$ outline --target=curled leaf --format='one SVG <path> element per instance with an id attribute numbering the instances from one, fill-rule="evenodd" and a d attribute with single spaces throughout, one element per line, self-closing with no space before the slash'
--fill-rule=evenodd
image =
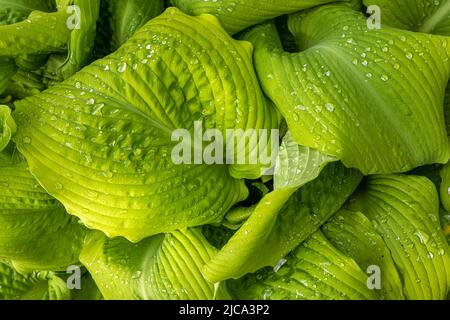
<path id="1" fill-rule="evenodd" d="M 375 5 L 379 7 L 382 13 L 382 23 L 393 27 L 410 30 L 418 32 L 429 33 L 444 35 L 450 35 L 450 2 L 446 0 L 439 1 L 417 0 L 364 0 L 364 4 L 367 6 Z"/>
<path id="2" fill-rule="evenodd" d="M 329 241 L 338 249 L 343 253 L 356 261 L 362 270 L 370 270 L 374 267 L 380 270 L 379 281 L 380 287 L 375 289 L 375 293 L 382 299 L 397 300 L 404 299 L 402 282 L 392 258 L 391 253 L 380 235 L 378 234 L 368 218 L 359 212 L 354 212 L 343 209 L 334 215 L 327 223 L 323 225 L 322 230 Z"/>
<path id="3" fill-rule="evenodd" d="M 15 133 L 17 129 L 16 123 L 15 122 L 11 115 L 11 110 L 8 106 L 0 105 L 0 152 L 4 150 L 10 141 L 12 137 Z"/>
<path id="4" fill-rule="evenodd" d="M 358 210 L 365 214 L 371 221 L 376 231 L 380 234 L 390 251 L 402 279 L 406 298 L 411 299 L 445 299 L 450 287 L 450 249 L 442 233 L 439 221 L 439 204 L 437 191 L 433 183 L 426 178 L 417 176 L 390 175 L 368 177 L 364 186 L 355 197 L 352 202 L 352 209 Z"/>
<path id="5" fill-rule="evenodd" d="M 305 13 L 289 16 L 289 28 L 296 38 L 299 52 L 293 53 L 284 52 L 274 25 L 269 23 L 252 29 L 244 37 L 255 45 L 254 59 L 257 72 L 266 95 L 273 101 L 285 118 L 295 140 L 301 145 L 315 149 L 339 159 L 347 166 L 357 168 L 366 174 L 404 172 L 421 165 L 447 162 L 450 154 L 449 141 L 446 133 L 442 108 L 444 93 L 450 73 L 450 38 L 416 33 L 385 27 L 378 30 L 369 29 L 364 15 L 339 5 L 326 5 Z M 328 22 L 324 27 L 323 20 Z"/>
<path id="6" fill-rule="evenodd" d="M 315 179 L 327 164 L 338 160 L 336 158 L 326 155 L 317 150 L 302 146 L 296 143 L 293 138 L 289 130 L 284 138 L 279 152 L 274 174 L 274 189 L 289 188 L 296 188 L 300 187 L 306 183 Z"/>
<path id="7" fill-rule="evenodd" d="M 0 300 L 70 300 L 70 291 L 67 287 L 66 283 L 52 272 L 35 272 L 25 275 L 19 273 L 6 263 L 0 262 Z"/>
<path id="8" fill-rule="evenodd" d="M 172 3 L 183 11 L 189 14 L 196 15 L 207 13 L 217 16 L 224 27 L 230 34 L 234 34 L 249 27 L 281 15 L 292 13 L 305 9 L 333 2 L 333 0 L 280 0 L 276 1 L 270 0 L 242 0 L 238 1 L 232 0 L 208 1 L 200 0 L 172 0 Z M 346 1 L 344 0 L 336 0 L 339 1 Z"/>
<path id="9" fill-rule="evenodd" d="M 247 42 L 232 40 L 212 16 L 189 17 L 172 7 L 148 23 L 114 54 L 95 62 L 61 84 L 56 85 L 41 94 L 17 102 L 14 115 L 19 127 L 15 140 L 19 149 L 27 159 L 32 172 L 49 193 L 63 203 L 68 212 L 78 217 L 90 228 L 99 229 L 111 237 L 123 236 L 132 241 L 138 241 L 151 235 L 183 228 L 221 221 L 225 213 L 236 203 L 245 199 L 249 195 L 242 178 L 261 175 L 261 166 L 249 164 L 177 164 L 173 152 L 178 143 L 171 135 L 179 130 L 190 135 L 199 122 L 205 130 L 215 129 L 226 137 L 226 129 L 248 130 L 277 129 L 280 121 L 278 114 L 266 103 L 251 65 L 251 45 Z"/>
<path id="10" fill-rule="evenodd" d="M 313 233 L 332 215 L 338 210 L 357 187 L 362 178 L 361 174 L 357 170 L 346 169 L 341 163 L 330 163 L 322 172 L 318 178 L 308 183 L 297 191 L 298 188 L 282 188 L 267 194 L 254 209 L 250 217 L 231 238 L 224 246 L 205 266 L 204 274 L 210 281 L 215 282 L 231 278 L 238 278 L 248 273 L 254 272 L 265 266 L 274 266 L 292 250 Z"/>
<path id="11" fill-rule="evenodd" d="M 242 279 L 229 281 L 230 292 L 239 299 L 250 300 L 357 300 L 377 300 L 376 292 L 367 288 L 367 276 L 353 260 L 335 248 L 319 230 L 298 247 L 288 256 L 279 263 L 275 270 L 265 269 L 244 277 Z"/>
<path id="12" fill-rule="evenodd" d="M 135 244 L 129 242 L 123 239 L 109 239 L 97 231 L 90 234 L 81 254 L 81 260 L 88 269 L 103 295 L 107 299 L 129 300 L 134 299 L 143 300 L 179 299 L 183 300 L 190 299 L 198 300 L 223 299 L 229 297 L 224 285 L 209 283 L 202 275 L 201 268 L 212 256 L 215 250 L 206 240 L 198 229 L 192 229 L 185 231 L 177 231 L 162 235 L 153 236 Z"/>

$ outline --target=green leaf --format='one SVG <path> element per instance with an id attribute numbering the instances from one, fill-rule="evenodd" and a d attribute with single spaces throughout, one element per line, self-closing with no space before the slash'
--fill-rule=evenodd
<path id="1" fill-rule="evenodd" d="M 30 13 L 37 10 L 47 12 L 55 10 L 55 5 L 53 0 L 0 0 L 0 25 L 4 25 L 17 23 L 27 18 Z"/>
<path id="2" fill-rule="evenodd" d="M 438 194 L 432 182 L 426 178 L 418 176 L 392 175 L 381 175 L 367 178 L 363 187 L 351 202 L 351 209 L 361 211 L 370 219 L 375 229 L 382 237 L 391 253 L 400 275 L 403 280 L 404 292 L 407 299 L 445 299 L 450 287 L 450 249 L 442 233 L 439 221 L 439 207 Z"/>
<path id="3" fill-rule="evenodd" d="M 345 4 L 347 5 L 354 10 L 361 11 L 363 7 L 363 5 L 362 0 L 349 0 L 349 2 Z"/>
<path id="4" fill-rule="evenodd" d="M 46 13 L 38 11 L 33 11 L 28 18 L 29 19 L 14 24 L 8 25 L 0 26 L 0 57 L 15 57 L 20 55 L 35 54 L 43 54 L 55 52 L 61 52 L 66 49 L 71 30 L 67 29 L 66 22 L 69 16 L 65 11 L 60 11 L 52 13 Z"/>
<path id="5" fill-rule="evenodd" d="M 124 43 L 141 27 L 148 21 L 162 13 L 164 6 L 164 0 L 154 0 L 150 1 L 146 0 L 131 0 L 127 1 L 115 0 L 110 0 L 108 3 L 108 10 L 110 14 L 110 21 L 112 32 L 112 46 L 113 50 L 117 49 Z"/>
<path id="6" fill-rule="evenodd" d="M 450 140 L 450 81 L 449 83 L 447 86 L 447 87 L 444 100 L 444 114 L 447 132 L 447 134 Z"/>
<path id="7" fill-rule="evenodd" d="M 276 1 L 270 0 L 241 0 L 239 1 L 231 0 L 209 1 L 199 0 L 171 0 L 172 3 L 186 13 L 193 15 L 197 15 L 205 13 L 216 15 L 223 26 L 230 34 L 234 34 L 249 27 L 270 19 L 286 14 L 293 13 L 298 11 L 332 2 L 334 0 L 280 0 Z M 336 0 L 339 1 L 346 1 L 344 0 Z"/>
<path id="8" fill-rule="evenodd" d="M 3 95 L 8 85 L 11 78 L 15 73 L 17 69 L 17 68 L 13 61 L 9 59 L 0 59 L 0 96 Z"/>
<path id="9" fill-rule="evenodd" d="M 244 38 L 251 41 L 255 45 L 254 57 L 256 69 L 265 93 L 275 104 L 285 118 L 295 140 L 301 145 L 315 149 L 339 159 L 348 167 L 357 168 L 366 174 L 404 172 L 421 165 L 447 162 L 450 154 L 449 143 L 445 129 L 442 108 L 443 95 L 450 75 L 450 38 L 416 33 L 385 27 L 379 30 L 368 30 L 366 16 L 341 5 L 328 5 L 312 10 L 306 14 L 293 15 L 289 17 L 289 29 L 295 35 L 300 52 L 290 53 L 283 51 L 274 25 L 268 24 L 256 27 L 247 33 Z"/>
<path id="10" fill-rule="evenodd" d="M 265 269 L 254 274 L 248 275 L 241 279 L 228 281 L 229 291 L 239 299 L 248 300 L 252 299 L 260 300 L 377 300 L 376 292 L 367 288 L 367 276 L 354 261 L 335 248 L 320 231 L 317 231 L 291 253 L 275 270 Z"/>
<path id="11" fill-rule="evenodd" d="M 251 46 L 248 42 L 237 41 L 228 36 L 213 16 L 189 17 L 173 7 L 144 26 L 123 46 L 115 53 L 88 66 L 63 83 L 54 86 L 41 94 L 16 102 L 14 116 L 19 128 L 15 140 L 19 149 L 27 159 L 32 172 L 49 193 L 63 203 L 68 212 L 79 217 L 89 228 L 99 229 L 111 237 L 121 236 L 136 242 L 148 236 L 181 228 L 220 222 L 227 211 L 236 203 L 245 199 L 249 194 L 242 178 L 261 174 L 261 165 L 214 165 L 174 164 L 171 154 L 177 143 L 171 140 L 171 135 L 175 129 L 184 128 L 192 132 L 195 120 L 202 121 L 204 130 L 215 128 L 225 136 L 226 129 L 265 129 L 278 128 L 280 119 L 275 110 L 268 105 L 261 91 L 251 63 Z M 230 170 L 239 178 L 231 177 Z"/>
<path id="12" fill-rule="evenodd" d="M 96 26 L 99 16 L 100 0 L 73 0 L 70 7 L 61 9 L 61 11 L 71 14 L 67 21 L 65 28 L 72 29 L 67 46 L 68 52 L 61 55 L 52 55 L 44 72 L 46 78 L 51 79 L 51 83 L 55 81 L 59 82 L 71 76 L 91 61 L 96 33 Z M 72 10 L 69 8 L 77 8 Z"/>
<path id="13" fill-rule="evenodd" d="M 46 54 L 37 54 L 35 55 L 22 55 L 15 58 L 15 62 L 18 68 L 23 71 L 33 71 L 37 70 L 46 64 L 49 56 Z"/>
<path id="14" fill-rule="evenodd" d="M 266 195 L 255 208 L 253 212 L 249 218 L 222 249 L 205 265 L 204 274 L 210 281 L 215 282 L 231 278 L 238 278 L 248 273 L 254 272 L 265 266 L 274 266 L 292 250 L 313 233 L 333 214 L 338 210 L 357 187 L 362 178 L 361 174 L 357 170 L 346 169 L 341 163 L 331 163 L 323 171 L 319 177 L 301 188 L 285 188 L 276 190 Z"/>
<path id="15" fill-rule="evenodd" d="M 436 188 L 439 189 L 440 187 L 441 181 L 440 172 L 441 170 L 444 166 L 441 164 L 431 164 L 433 165 L 428 165 L 419 167 L 414 169 L 407 173 L 409 174 L 423 176 L 427 178 L 432 181 Z"/>
<path id="16" fill-rule="evenodd" d="M 70 300 L 70 291 L 67 287 L 66 283 L 52 272 L 35 272 L 25 275 L 20 274 L 10 266 L 8 264 L 0 262 L 0 300 Z"/>
<path id="17" fill-rule="evenodd" d="M 382 14 L 382 23 L 393 27 L 426 33 L 431 33 L 443 35 L 450 35 L 450 2 L 446 0 L 439 1 L 417 0 L 364 0 L 365 6 L 376 5 L 380 7 Z"/>
<path id="18" fill-rule="evenodd" d="M 225 299 L 229 297 L 225 287 L 218 283 L 214 284 L 207 281 L 201 273 L 201 268 L 211 257 L 216 250 L 206 240 L 198 229 L 191 229 L 183 231 L 176 231 L 147 238 L 138 243 L 134 244 L 120 238 L 110 240 L 99 232 L 93 232 L 89 235 L 80 257 L 81 261 L 88 269 L 103 295 L 105 299 L 130 300 L 157 300 L 192 299 L 196 300 Z"/>
<path id="19" fill-rule="evenodd" d="M 37 182 L 28 170 L 26 163 L 12 164 L 5 160 L 0 162 L 0 183 L 2 190 L 0 197 L 0 227 L 1 231 L 0 244 L 0 258 L 11 260 L 15 268 L 22 272 L 37 270 L 65 270 L 66 266 L 77 262 L 84 237 L 84 228 L 72 217 L 66 213 L 62 205 L 48 194 Z"/>
<path id="20" fill-rule="evenodd" d="M 337 159 L 310 148 L 302 146 L 296 143 L 293 138 L 289 130 L 284 138 L 279 152 L 274 174 L 274 189 L 289 188 L 297 188 L 316 178 L 327 164 L 331 162 L 337 161 Z"/>
<path id="21" fill-rule="evenodd" d="M 15 133 L 17 129 L 17 127 L 14 120 L 11 115 L 11 110 L 8 106 L 0 105 L 0 152 L 2 152 L 6 147 Z"/>
<path id="22" fill-rule="evenodd" d="M 447 211 L 441 207 L 440 210 L 440 219 L 443 232 L 443 233 L 446 238 L 449 245 L 450 245 L 450 212 Z"/>
<path id="23" fill-rule="evenodd" d="M 16 74 L 13 75 L 8 84 L 6 89 L 5 94 L 10 95 L 16 99 L 21 99 L 37 94 L 45 89 L 46 85 L 41 81 L 43 81 L 42 77 L 38 75 L 33 72 L 29 72 L 19 69 Z"/>
<path id="24" fill-rule="evenodd" d="M 84 272 L 80 279 L 81 289 L 73 289 L 71 293 L 71 300 L 80 300 L 84 301 L 95 300 L 103 300 L 103 297 L 91 275 L 87 272 Z"/>
<path id="25" fill-rule="evenodd" d="M 440 172 L 441 181 L 440 188 L 440 198 L 442 205 L 447 212 L 450 212 L 450 163 L 447 163 L 442 169 Z"/>
<path id="26" fill-rule="evenodd" d="M 368 218 L 359 212 L 354 212 L 343 209 L 334 215 L 327 223 L 322 226 L 322 230 L 329 241 L 339 250 L 356 261 L 362 270 L 367 270 L 371 266 L 376 266 L 380 268 L 381 274 L 380 284 L 382 288 L 375 290 L 377 295 L 383 300 L 387 299 L 392 300 L 404 299 L 402 284 L 398 273 L 390 252 L 380 235 L 376 231 Z"/>
<path id="27" fill-rule="evenodd" d="M 244 222 L 248 219 L 253 212 L 254 212 L 255 206 L 247 207 L 242 207 L 238 206 L 233 208 L 227 213 L 222 222 L 222 225 L 232 230 L 236 230 L 240 228 Z"/>

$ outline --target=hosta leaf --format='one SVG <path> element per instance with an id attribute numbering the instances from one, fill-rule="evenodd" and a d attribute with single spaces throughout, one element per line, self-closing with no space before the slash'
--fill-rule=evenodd
<path id="1" fill-rule="evenodd" d="M 363 6 L 362 1 L 363 0 L 350 0 L 345 4 L 347 5 L 353 9 L 359 11 L 361 10 Z"/>
<path id="2" fill-rule="evenodd" d="M 32 172 L 49 193 L 63 203 L 69 213 L 76 215 L 89 227 L 101 230 L 111 237 L 122 235 L 132 241 L 138 241 L 148 236 L 185 227 L 220 222 L 224 214 L 236 203 L 246 198 L 248 193 L 243 180 L 231 178 L 229 170 L 243 177 L 261 173 L 258 165 L 208 165 L 175 165 L 170 153 L 178 142 L 171 141 L 171 133 L 178 128 L 192 129 L 196 120 L 203 121 L 204 130 L 215 128 L 223 133 L 227 129 L 263 129 L 279 128 L 279 116 L 265 101 L 252 68 L 250 44 L 231 39 L 220 26 L 215 18 L 210 16 L 190 17 L 173 7 L 144 26 L 123 46 L 115 53 L 90 65 L 60 85 L 56 85 L 41 94 L 17 102 L 14 115 L 19 128 L 15 138 L 19 149 L 27 158 Z"/>
<path id="3" fill-rule="evenodd" d="M 444 102 L 444 112 L 445 120 L 446 124 L 447 134 L 450 140 L 450 81 L 447 87 Z"/>
<path id="4" fill-rule="evenodd" d="M 294 140 L 290 132 L 288 132 L 284 138 L 278 155 L 278 161 L 275 168 L 274 179 L 274 188 L 278 189 L 287 187 L 292 188 L 300 187 L 306 183 L 315 179 L 326 165 L 331 162 L 337 161 L 337 159 L 322 153 L 320 151 L 298 145 Z"/>
<path id="5" fill-rule="evenodd" d="M 66 213 L 62 205 L 46 193 L 29 172 L 25 163 L 13 164 L 6 161 L 0 161 L 0 185 L 2 191 L 0 197 L 0 227 L 1 231 L 0 244 L 0 258 L 11 260 L 16 269 L 21 271 L 44 270 L 65 270 L 66 266 L 77 262 L 84 236 L 84 228 L 72 217 Z"/>
<path id="6" fill-rule="evenodd" d="M 11 110 L 8 106 L 0 105 L 0 152 L 4 150 L 10 141 L 12 136 L 14 135 L 17 129 L 15 122 L 11 115 Z"/>
<path id="7" fill-rule="evenodd" d="M 13 24 L 21 21 L 28 17 L 31 12 L 37 10 L 47 12 L 54 10 L 55 5 L 53 0 L 0 0 L 0 25 Z"/>
<path id="8" fill-rule="evenodd" d="M 432 1 L 426 0 L 364 0 L 365 6 L 376 5 L 380 7 L 382 14 L 382 23 L 393 27 L 426 33 L 431 33 L 445 35 L 450 35 L 450 2 L 447 0 Z"/>
<path id="9" fill-rule="evenodd" d="M 161 13 L 164 8 L 164 0 L 154 0 L 150 1 L 146 0 L 131 0 L 127 1 L 115 0 L 110 0 L 108 3 L 108 10 L 110 14 L 110 21 L 112 32 L 112 46 L 114 50 L 118 49 L 125 42 L 141 27 L 148 21 Z"/>
<path id="10" fill-rule="evenodd" d="M 62 8 L 62 11 L 68 12 L 72 15 L 67 19 L 65 27 L 71 31 L 67 46 L 68 52 L 61 55 L 53 55 L 50 59 L 44 73 L 47 78 L 50 78 L 54 81 L 61 81 L 69 77 L 86 65 L 91 61 L 96 33 L 96 26 L 99 15 L 100 0 L 74 0 L 69 2 L 72 7 L 77 9 Z"/>
<path id="11" fill-rule="evenodd" d="M 356 261 L 363 271 L 367 271 L 372 266 L 376 266 L 380 268 L 381 275 L 380 280 L 381 288 L 376 290 L 376 294 L 383 300 L 388 299 L 393 300 L 404 299 L 403 292 L 402 283 L 389 250 L 382 238 L 376 231 L 368 218 L 361 213 L 344 210 L 341 210 L 322 226 L 322 230 L 329 241 L 339 250 Z"/>
<path id="12" fill-rule="evenodd" d="M 171 299 L 192 299 L 199 300 L 228 298 L 228 293 L 223 285 L 210 283 L 202 275 L 201 268 L 212 256 L 215 250 L 206 240 L 198 229 L 190 229 L 186 231 L 176 231 L 151 237 L 134 244 L 120 238 L 110 240 L 98 232 L 93 232 L 88 238 L 80 257 L 83 264 L 87 267 L 105 299 L 134 299 L 152 300 Z"/>
<path id="13" fill-rule="evenodd" d="M 20 55 L 33 54 L 41 54 L 64 51 L 67 47 L 67 42 L 70 36 L 71 30 L 65 25 L 69 16 L 65 10 L 56 12 L 48 13 L 37 11 L 33 11 L 28 18 L 29 19 L 13 24 L 0 26 L 0 57 L 15 57 Z"/>
<path id="14" fill-rule="evenodd" d="M 445 130 L 442 104 L 445 89 L 450 73 L 450 38 L 411 32 L 384 27 L 379 30 L 368 30 L 366 17 L 341 5 L 330 5 L 311 10 L 307 15 L 294 15 L 289 18 L 290 31 L 296 36 L 300 52 L 294 53 L 283 52 L 274 26 L 270 24 L 255 27 L 244 38 L 252 41 L 255 46 L 254 58 L 257 71 L 266 95 L 273 101 L 284 116 L 295 140 L 302 145 L 313 148 L 340 159 L 346 166 L 358 168 L 365 174 L 404 172 L 421 165 L 436 163 L 446 163 L 449 157 L 449 142 Z M 324 27 L 323 20 L 329 21 Z"/>
<path id="15" fill-rule="evenodd" d="M 450 212 L 450 163 L 449 163 L 444 166 L 440 172 L 441 181 L 440 188 L 440 198 L 442 205 L 447 212 Z"/>
<path id="16" fill-rule="evenodd" d="M 26 275 L 20 274 L 9 265 L 5 263 L 0 262 L 0 300 L 70 300 L 70 291 L 64 281 L 51 272 L 36 272 Z"/>
<path id="17" fill-rule="evenodd" d="M 439 221 L 439 204 L 437 191 L 432 182 L 426 178 L 417 176 L 393 175 L 381 175 L 367 178 L 364 186 L 351 202 L 352 208 L 360 211 L 370 219 L 375 229 L 382 237 L 391 253 L 400 275 L 403 280 L 404 292 L 407 299 L 445 299 L 450 287 L 450 249 L 442 233 Z"/>
<path id="18" fill-rule="evenodd" d="M 255 206 L 248 207 L 244 207 L 238 206 L 233 208 L 227 213 L 222 222 L 222 225 L 229 229 L 234 230 L 235 230 L 239 229 L 242 225 L 249 217 L 254 211 Z"/>
<path id="19" fill-rule="evenodd" d="M 46 85 L 42 81 L 42 77 L 39 76 L 32 72 L 28 72 L 20 69 L 11 77 L 4 94 L 6 95 L 10 95 L 16 99 L 20 99 L 37 94 L 46 88 Z"/>
<path id="20" fill-rule="evenodd" d="M 446 238 L 449 245 L 450 245 L 450 212 L 449 212 L 445 210 L 441 207 L 440 210 L 440 219 L 443 232 L 443 233 Z"/>
<path id="21" fill-rule="evenodd" d="M 357 170 L 346 169 L 341 163 L 330 163 L 322 172 L 319 177 L 296 191 L 298 188 L 284 188 L 276 190 L 266 195 L 255 208 L 253 212 L 249 218 L 217 254 L 205 266 L 204 274 L 210 281 L 215 282 L 231 278 L 237 278 L 266 266 L 274 266 L 295 247 L 313 233 L 333 214 L 338 210 L 357 187 L 362 177 Z"/>
<path id="22" fill-rule="evenodd" d="M 447 163 L 440 172 L 441 183 L 440 184 L 440 198 L 443 209 L 442 207 L 440 211 L 440 216 L 441 224 L 444 234 L 447 240 L 450 245 L 450 163 Z"/>
<path id="23" fill-rule="evenodd" d="M 14 61 L 19 69 L 25 71 L 33 71 L 37 70 L 46 64 L 48 59 L 49 55 L 45 54 L 38 54 L 34 55 L 30 54 L 31 55 L 23 55 L 16 57 Z"/>
<path id="24" fill-rule="evenodd" d="M 440 172 L 444 165 L 440 164 L 433 164 L 431 165 L 421 166 L 410 171 L 410 172 L 407 173 L 413 175 L 423 176 L 427 178 L 431 181 L 432 181 L 436 188 L 439 189 L 440 187 L 441 181 Z"/>
<path id="25" fill-rule="evenodd" d="M 266 269 L 247 276 L 242 279 L 229 281 L 228 285 L 230 292 L 239 299 L 248 300 L 252 299 L 263 300 L 350 300 L 372 300 L 377 299 L 376 292 L 367 288 L 367 276 L 353 260 L 335 248 L 320 231 L 317 231 L 291 253 L 276 270 Z"/>
<path id="26" fill-rule="evenodd" d="M 73 289 L 71 292 L 71 300 L 80 300 L 84 301 L 93 300 L 103 300 L 103 297 L 92 277 L 89 272 L 84 272 L 81 277 L 80 281 L 81 289 Z"/>
<path id="27" fill-rule="evenodd" d="M 11 59 L 5 60 L 1 59 L 0 62 L 0 96 L 3 95 L 3 94 L 8 86 L 9 82 L 11 78 L 15 73 L 17 69 L 17 68 L 15 64 Z"/>
<path id="28" fill-rule="evenodd" d="M 170 0 L 173 4 L 188 14 L 197 15 L 204 13 L 212 14 L 217 16 L 224 27 L 230 34 L 234 34 L 249 27 L 269 19 L 286 14 L 293 13 L 301 10 L 328 3 L 333 2 L 333 0 L 280 0 L 276 1 L 270 0 L 239 0 L 241 1 L 229 0 L 208 1 L 200 0 Z M 340 2 L 345 0 L 336 0 Z"/>

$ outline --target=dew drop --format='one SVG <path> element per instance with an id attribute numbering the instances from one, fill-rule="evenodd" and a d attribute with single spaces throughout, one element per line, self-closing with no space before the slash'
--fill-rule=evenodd
<path id="1" fill-rule="evenodd" d="M 429 238 L 429 236 L 425 233 L 418 230 L 413 234 L 416 235 L 419 239 L 420 243 L 425 244 L 428 242 Z"/>
<path id="2" fill-rule="evenodd" d="M 95 191 L 91 190 L 87 190 L 86 195 L 90 198 L 96 198 L 98 197 L 98 193 Z"/>
<path id="3" fill-rule="evenodd" d="M 329 112 L 333 112 L 335 107 L 334 106 L 334 105 L 330 103 L 326 103 L 325 106 L 325 107 Z"/>
<path id="4" fill-rule="evenodd" d="M 124 62 L 120 62 L 117 66 L 117 70 L 120 74 L 121 73 L 125 72 L 127 68 L 127 64 Z"/>
<path id="5" fill-rule="evenodd" d="M 287 261 L 286 259 L 285 259 L 280 259 L 276 265 L 275 266 L 273 270 L 276 274 L 281 268 Z"/>

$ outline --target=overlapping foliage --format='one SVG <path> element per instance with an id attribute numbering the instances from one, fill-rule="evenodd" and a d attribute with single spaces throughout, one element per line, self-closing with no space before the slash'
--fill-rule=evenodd
<path id="1" fill-rule="evenodd" d="M 450 288 L 450 83 L 450 1 L 406 0 L 276 0 L 174 0 L 170 1 L 0 0 L 0 299 L 446 299 Z M 273 173 L 266 172 L 262 163 L 240 163 L 176 164 L 171 154 L 176 143 L 170 135 L 179 128 L 193 134 L 197 122 L 226 136 L 227 130 L 281 130 L 280 141 L 269 140 L 269 145 L 280 145 Z M 382 11 L 381 29 L 369 28 L 365 8 L 376 5 Z M 81 290 L 67 285 L 74 279 L 65 270 L 79 270 Z M 369 286 L 371 270 L 381 270 L 380 287 Z M 250 154 L 255 148 L 249 141 L 233 150 Z"/>

